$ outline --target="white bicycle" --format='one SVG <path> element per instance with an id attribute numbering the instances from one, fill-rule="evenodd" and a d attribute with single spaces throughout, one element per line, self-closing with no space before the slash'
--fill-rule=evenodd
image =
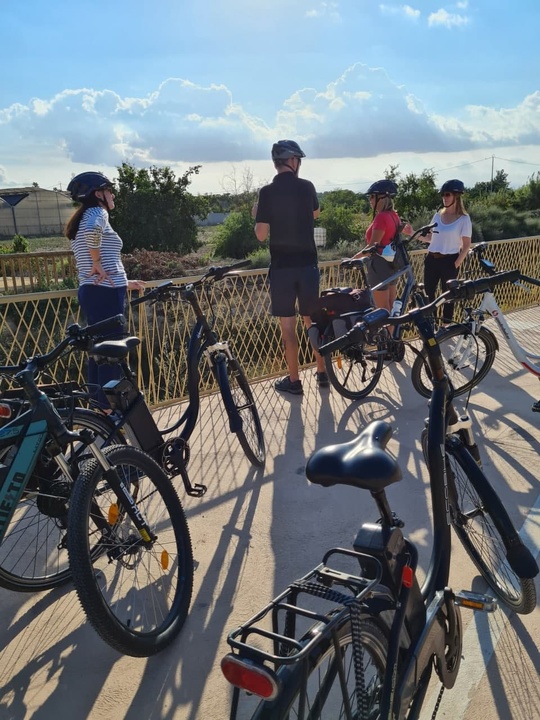
<path id="1" fill-rule="evenodd" d="M 456 395 L 464 394 L 481 382 L 492 367 L 499 346 L 496 336 L 485 324 L 487 319 L 494 318 L 500 330 L 517 362 L 528 371 L 540 378 L 540 355 L 522 346 L 518 341 L 491 291 L 486 291 L 478 309 L 466 306 L 464 320 L 440 331 L 437 337 L 445 361 L 446 371 L 450 378 Z M 425 397 L 430 397 L 432 389 L 431 375 L 424 351 L 416 357 L 412 370 L 412 381 L 416 391 Z M 475 255 L 486 275 L 494 275 L 497 271 L 493 263 L 482 256 L 488 243 L 483 242 L 474 246 L 469 252 L 470 257 Z M 518 282 L 523 282 L 540 287 L 540 281 L 520 273 Z M 533 405 L 533 411 L 540 411 L 540 400 Z"/>

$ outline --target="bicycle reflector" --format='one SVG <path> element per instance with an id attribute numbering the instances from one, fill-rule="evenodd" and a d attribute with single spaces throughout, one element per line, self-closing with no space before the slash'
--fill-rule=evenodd
<path id="1" fill-rule="evenodd" d="M 12 413 L 11 406 L 7 404 L 1 403 L 0 404 L 0 418 L 3 418 L 8 419 L 11 417 Z"/>
<path id="2" fill-rule="evenodd" d="M 269 668 L 263 665 L 258 665 L 248 659 L 239 657 L 230 653 L 221 660 L 221 669 L 227 681 L 231 684 L 247 692 L 258 696 L 266 700 L 272 700 L 277 697 L 279 690 L 279 681 L 275 673 Z"/>

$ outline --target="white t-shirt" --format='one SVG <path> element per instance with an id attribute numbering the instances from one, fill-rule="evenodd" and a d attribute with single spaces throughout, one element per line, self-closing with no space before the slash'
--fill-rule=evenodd
<path id="1" fill-rule="evenodd" d="M 445 224 L 442 220 L 439 212 L 437 212 L 430 223 L 437 223 L 437 228 L 434 229 L 428 248 L 430 252 L 438 252 L 444 254 L 457 254 L 461 251 L 463 237 L 471 238 L 472 234 L 472 223 L 469 215 L 463 215 L 453 222 L 449 224 Z"/>
<path id="2" fill-rule="evenodd" d="M 103 207 L 91 207 L 84 212 L 76 235 L 72 243 L 72 247 L 75 257 L 79 280 L 79 284 L 94 284 L 95 277 L 89 275 L 93 264 L 89 250 L 99 248 L 102 268 L 108 273 L 114 287 L 128 286 L 127 277 L 121 258 L 122 241 L 118 234 L 111 227 L 108 214 Z M 111 287 L 110 282 L 105 282 L 103 287 Z"/>

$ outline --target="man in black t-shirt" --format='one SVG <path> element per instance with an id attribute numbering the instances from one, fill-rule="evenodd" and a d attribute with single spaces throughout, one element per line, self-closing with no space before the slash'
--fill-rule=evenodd
<path id="1" fill-rule="evenodd" d="M 277 390 L 298 394 L 304 393 L 299 377 L 298 340 L 296 333 L 296 302 L 298 302 L 298 310 L 308 328 L 311 324 L 310 311 L 319 296 L 319 273 L 314 235 L 314 220 L 319 214 L 319 205 L 314 184 L 298 177 L 301 160 L 305 155 L 296 142 L 283 139 L 272 146 L 272 158 L 277 171 L 272 183 L 261 188 L 254 212 L 256 222 L 255 231 L 258 241 L 263 242 L 270 236 L 270 248 L 271 262 L 269 274 L 272 315 L 279 318 L 289 375 L 274 384 Z M 327 387 L 329 383 L 322 357 L 316 352 L 318 385 Z"/>

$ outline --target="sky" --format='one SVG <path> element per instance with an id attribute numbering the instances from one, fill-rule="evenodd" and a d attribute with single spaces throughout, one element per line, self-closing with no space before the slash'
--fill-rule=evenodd
<path id="1" fill-rule="evenodd" d="M 538 0 L 410 0 L 411 4 L 371 0 L 116 0 L 105 3 L 86 3 L 0 0 L 0 188 L 19 187 L 37 182 L 41 187 L 64 189 L 73 175 L 86 170 L 102 170 L 113 180 L 122 161 L 141 167 L 170 165 L 179 176 L 195 164 L 203 166 L 189 187 L 193 193 L 232 192 L 270 182 L 274 172 L 269 156 L 273 141 L 294 138 L 307 155 L 300 172 L 322 192 L 344 187 L 363 193 L 393 165 L 403 175 L 434 170 L 438 184 L 456 176 L 470 186 L 504 169 L 512 186 L 520 186 L 540 170 L 540 54 L 537 50 L 540 7 Z"/>

